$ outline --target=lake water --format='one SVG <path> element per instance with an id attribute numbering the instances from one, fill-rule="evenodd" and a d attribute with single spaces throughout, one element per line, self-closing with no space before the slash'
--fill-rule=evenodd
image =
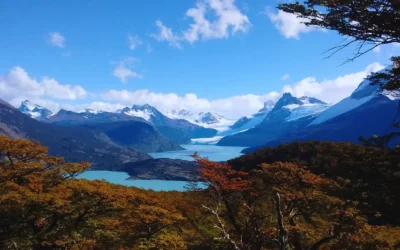
<path id="1" fill-rule="evenodd" d="M 158 153 L 150 153 L 151 156 L 155 158 L 168 158 L 175 159 L 190 160 L 194 160 L 190 155 L 196 152 L 202 157 L 205 157 L 213 161 L 226 161 L 238 157 L 243 154 L 240 152 L 246 147 L 230 147 L 211 145 L 180 145 L 187 150 L 177 151 L 170 151 Z"/>
<path id="2" fill-rule="evenodd" d="M 102 171 L 87 171 L 76 177 L 89 180 L 101 180 L 116 184 L 127 186 L 131 186 L 140 188 L 145 189 L 150 189 L 156 191 L 184 191 L 188 190 L 184 187 L 189 183 L 185 181 L 177 181 L 155 180 L 127 180 L 130 176 L 124 172 Z M 206 187 L 200 183 L 199 183 L 199 187 Z"/>
<path id="3" fill-rule="evenodd" d="M 185 186 L 189 183 L 185 181 L 148 180 L 127 180 L 130 176 L 126 173 L 122 172 L 104 171 L 86 171 L 77 177 L 92 180 L 103 180 L 112 183 L 128 186 L 132 186 L 144 189 L 151 189 L 155 191 L 186 191 Z M 165 158 L 189 160 L 194 160 L 190 155 L 196 152 L 202 157 L 206 157 L 210 160 L 215 161 L 225 161 L 242 155 L 241 151 L 245 148 L 243 147 L 224 147 L 212 145 L 180 145 L 187 150 L 177 151 L 173 151 L 158 153 L 151 153 L 150 155 L 155 158 Z"/>

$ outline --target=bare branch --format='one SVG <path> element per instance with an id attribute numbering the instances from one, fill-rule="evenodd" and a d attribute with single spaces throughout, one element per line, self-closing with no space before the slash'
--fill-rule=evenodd
<path id="1" fill-rule="evenodd" d="M 288 245 L 287 244 L 287 230 L 284 225 L 283 214 L 281 208 L 281 198 L 279 193 L 278 192 L 276 193 L 277 199 L 273 201 L 275 201 L 277 216 L 277 222 L 279 230 L 279 233 L 277 241 L 279 242 L 279 244 L 280 250 L 286 250 Z"/>
<path id="2" fill-rule="evenodd" d="M 237 244 L 231 237 L 219 215 L 219 211 L 220 209 L 221 203 L 218 203 L 217 207 L 214 209 L 211 208 L 204 205 L 201 206 L 206 209 L 212 213 L 216 218 L 218 223 L 218 225 L 214 225 L 214 227 L 218 229 L 222 232 L 223 236 L 224 237 L 219 237 L 215 239 L 220 240 L 228 240 L 233 246 L 235 250 L 240 250 L 239 246 Z"/>

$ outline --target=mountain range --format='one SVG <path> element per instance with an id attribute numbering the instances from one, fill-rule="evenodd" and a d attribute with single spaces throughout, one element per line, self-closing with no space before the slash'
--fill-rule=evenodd
<path id="1" fill-rule="evenodd" d="M 37 105 L 33 105 L 28 101 L 24 101 L 19 108 L 21 112 L 33 118 L 43 122 L 52 123 L 65 126 L 72 126 L 91 125 L 105 123 L 128 121 L 135 121 L 149 124 L 157 129 L 157 131 L 174 143 L 181 144 L 185 144 L 190 143 L 190 140 L 195 138 L 212 137 L 217 134 L 217 130 L 210 128 L 206 128 L 183 119 L 172 118 L 165 115 L 153 107 L 147 104 L 142 106 L 136 105 L 112 112 L 96 111 L 87 109 L 80 112 L 75 112 L 62 109 L 55 114 L 52 114 L 51 111 Z M 39 107 L 43 114 L 50 114 L 48 115 L 39 115 L 35 110 Z"/>
<path id="2" fill-rule="evenodd" d="M 76 127 L 60 126 L 38 121 L 22 113 L 4 101 L 0 101 L 0 134 L 5 135 L 11 138 L 22 138 L 40 142 L 43 145 L 48 147 L 50 155 L 63 157 L 69 161 L 79 162 L 82 161 L 88 161 L 93 163 L 93 168 L 102 169 L 113 169 L 115 166 L 122 165 L 128 162 L 134 162 L 143 160 L 152 159 L 149 155 L 131 147 L 123 147 L 114 142 L 103 133 L 100 133 L 81 126 Z"/>
<path id="3" fill-rule="evenodd" d="M 268 140 L 276 139 L 283 136 L 290 131 L 297 130 L 301 127 L 306 125 L 308 120 L 311 119 L 324 110 L 329 108 L 329 105 L 322 101 L 312 97 L 302 97 L 298 98 L 294 97 L 289 93 L 284 93 L 282 97 L 276 102 L 272 109 L 263 109 L 265 110 L 262 114 L 254 115 L 252 120 L 253 122 L 252 126 L 245 127 L 246 124 L 238 129 L 243 131 L 222 138 L 218 143 L 218 145 L 229 146 L 251 146 L 260 145 L 264 143 Z"/>
<path id="4" fill-rule="evenodd" d="M 281 143 L 287 143 L 293 141 L 319 140 L 324 141 L 345 141 L 358 143 L 360 136 L 369 138 L 373 135 L 383 135 L 395 131 L 393 123 L 400 121 L 398 116 L 399 108 L 400 93 L 383 91 L 379 86 L 372 86 L 368 80 L 364 80 L 351 95 L 334 105 L 329 106 L 313 99 L 314 105 L 304 104 L 304 100 L 300 98 L 294 98 L 289 94 L 285 94 L 277 103 L 274 108 L 268 115 L 264 121 L 254 128 L 245 132 L 222 138 L 218 144 L 221 145 L 231 145 L 251 147 L 243 151 L 250 152 L 262 147 L 269 146 L 275 146 Z M 393 144 L 399 142 L 398 138 L 392 142 Z M 303 101 L 302 105 L 299 101 Z"/>
<path id="5" fill-rule="evenodd" d="M 398 108 L 399 93 L 382 91 L 379 86 L 371 86 L 368 81 L 363 81 L 351 95 L 333 106 L 319 99 L 307 96 L 297 97 L 285 92 L 277 102 L 267 101 L 257 113 L 243 117 L 234 122 L 216 113 L 210 112 L 194 112 L 185 109 L 162 112 L 150 105 L 135 105 L 112 112 L 96 111 L 87 109 L 80 112 L 69 111 L 62 109 L 54 114 L 49 110 L 45 108 L 27 101 L 22 102 L 18 110 L 32 119 L 21 122 L 2 122 L 2 133 L 10 136 L 31 138 L 41 140 L 38 130 L 34 133 L 29 127 L 19 128 L 22 124 L 30 124 L 34 127 L 42 127 L 50 130 L 59 130 L 61 134 L 83 131 L 94 136 L 96 140 L 106 141 L 107 143 L 123 150 L 130 148 L 145 153 L 183 149 L 178 144 L 194 143 L 205 144 L 216 144 L 222 146 L 240 146 L 253 148 L 298 140 L 322 140 L 358 142 L 359 136 L 369 137 L 374 134 L 381 135 L 391 131 L 391 125 Z M 16 115 L 16 110 L 2 100 L 3 113 L 7 110 L 20 119 L 22 114 Z M 41 124 L 32 122 L 33 119 L 41 122 Z M 98 141 L 91 141 L 96 145 Z"/>
<path id="6" fill-rule="evenodd" d="M 218 130 L 220 131 L 225 129 L 230 125 L 234 123 L 234 121 L 227 119 L 223 116 L 217 113 L 213 112 L 192 112 L 186 109 L 183 109 L 179 110 L 173 110 L 170 112 L 166 112 L 166 115 L 174 119 L 183 119 L 197 125 L 209 128 L 213 128 Z"/>

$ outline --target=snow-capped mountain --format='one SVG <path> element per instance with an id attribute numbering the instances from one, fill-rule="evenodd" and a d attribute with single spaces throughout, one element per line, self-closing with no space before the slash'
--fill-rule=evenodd
<path id="1" fill-rule="evenodd" d="M 264 103 L 264 107 L 255 114 L 241 118 L 232 125 L 228 130 L 222 131 L 215 137 L 211 139 L 195 140 L 196 143 L 200 143 L 213 144 L 218 143 L 221 145 L 229 145 L 236 146 L 240 145 L 235 138 L 240 138 L 247 135 L 253 133 L 252 129 L 268 131 L 271 135 L 276 136 L 291 128 L 292 126 L 296 127 L 298 124 L 296 121 L 301 119 L 314 117 L 319 113 L 323 111 L 330 106 L 324 102 L 313 97 L 304 96 L 299 98 L 294 97 L 289 93 L 285 93 L 276 103 L 272 101 L 268 101 Z M 249 137 L 249 140 L 263 140 L 263 136 L 256 139 Z M 241 138 L 238 142 L 242 143 Z"/>
<path id="2" fill-rule="evenodd" d="M 395 92 L 390 92 L 384 91 L 377 85 L 371 85 L 369 81 L 365 79 L 358 87 L 350 96 L 344 99 L 327 110 L 318 115 L 317 118 L 309 125 L 314 125 L 324 123 L 324 122 L 351 111 L 380 96 L 384 96 L 392 100 L 398 99 L 400 96 L 400 94 Z"/>
<path id="3" fill-rule="evenodd" d="M 232 134 L 239 131 L 244 131 L 255 127 L 263 121 L 268 114 L 273 108 L 275 104 L 275 102 L 271 101 L 265 101 L 264 104 L 263 108 L 253 115 L 245 116 L 236 121 L 233 125 L 230 126 L 231 131 L 228 131 L 224 134 Z"/>
<path id="4" fill-rule="evenodd" d="M 298 98 L 293 96 L 289 93 L 284 93 L 282 96 L 270 110 L 264 113 L 261 121 L 256 115 L 246 121 L 243 117 L 241 122 L 240 119 L 237 123 L 243 122 L 242 126 L 236 129 L 235 134 L 228 135 L 218 142 L 219 145 L 235 146 L 250 146 L 266 140 L 266 138 L 276 138 L 286 133 L 291 130 L 294 130 L 307 125 L 310 119 L 312 119 L 321 112 L 329 108 L 329 105 L 324 102 L 313 97 L 306 97 L 306 96 Z"/>
<path id="5" fill-rule="evenodd" d="M 182 109 L 180 110 L 173 110 L 170 112 L 165 112 L 166 115 L 171 118 L 176 119 L 183 119 L 195 124 L 205 127 L 209 128 L 213 128 L 219 131 L 223 131 L 227 129 L 228 129 L 228 127 L 234 123 L 234 121 L 227 119 L 221 115 L 217 113 L 213 112 L 192 112 L 186 109 Z"/>
<path id="6" fill-rule="evenodd" d="M 304 104 L 326 104 L 326 103 L 318 99 L 313 97 L 303 96 L 297 99 L 299 99 Z"/>
<path id="7" fill-rule="evenodd" d="M 214 137 L 217 133 L 217 131 L 213 129 L 200 126 L 183 119 L 170 118 L 162 113 L 154 107 L 147 104 L 144 105 L 134 105 L 131 107 L 126 107 L 115 112 L 109 112 L 89 110 L 89 109 L 78 112 L 69 111 L 62 109 L 56 114 L 49 118 L 46 122 L 57 123 L 63 125 L 81 125 L 105 123 L 128 121 L 139 121 L 151 124 L 163 135 L 167 138 L 176 143 L 182 144 L 189 143 L 192 138 Z"/>
<path id="8" fill-rule="evenodd" d="M 18 110 L 34 119 L 41 120 L 45 120 L 49 118 L 49 117 L 53 115 L 53 113 L 49 110 L 36 104 L 31 103 L 29 100 L 24 100 L 26 101 L 23 101 L 18 109 Z"/>
<path id="9" fill-rule="evenodd" d="M 140 117 L 146 120 L 146 121 L 150 121 L 153 115 L 154 116 L 159 115 L 158 112 L 155 112 L 153 107 L 151 107 L 151 106 L 147 104 L 142 106 L 136 105 L 132 106 L 131 108 L 127 107 L 126 107 L 123 109 L 117 111 L 117 113 L 119 113 L 134 117 Z"/>
<path id="10" fill-rule="evenodd" d="M 223 138 L 219 143 L 220 145 L 255 146 L 251 151 L 262 146 L 270 146 L 293 141 L 321 140 L 326 141 L 344 141 L 359 142 L 359 137 L 370 137 L 373 135 L 383 135 L 397 130 L 392 126 L 393 122 L 400 122 L 399 117 L 394 121 L 393 120 L 398 112 L 398 107 L 400 99 L 400 91 L 395 91 L 389 92 L 381 89 L 379 85 L 372 86 L 368 80 L 364 80 L 351 95 L 334 105 L 324 109 L 323 104 L 318 107 L 314 103 L 321 103 L 310 98 L 297 98 L 305 104 L 296 107 L 293 105 L 299 105 L 297 101 L 289 102 L 287 100 L 294 100 L 291 96 L 286 96 L 286 101 L 274 107 L 281 106 L 277 111 L 271 111 L 264 122 L 254 129 L 241 133 Z M 307 117 L 301 114 L 306 110 Z M 296 116 L 295 121 L 290 118 Z M 393 143 L 398 143 L 399 141 L 394 140 Z M 309 105 L 314 102 L 313 106 Z M 309 110 L 311 106 L 313 110 Z M 281 121 L 285 117 L 284 122 Z"/>
<path id="11" fill-rule="evenodd" d="M 209 112 L 200 112 L 199 114 L 199 118 L 195 120 L 197 123 L 214 124 L 219 123 L 224 119 L 225 119 L 224 117 L 218 114 Z"/>

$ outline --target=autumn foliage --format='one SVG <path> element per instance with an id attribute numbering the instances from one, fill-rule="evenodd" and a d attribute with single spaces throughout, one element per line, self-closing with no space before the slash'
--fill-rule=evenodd
<path id="1" fill-rule="evenodd" d="M 0 150 L 2 158 L 0 172 L 0 243 L 0 249 L 119 249 L 185 249 L 185 244 L 175 225 L 186 219 L 173 207 L 164 203 L 151 195 L 142 192 L 136 189 L 111 184 L 101 181 L 88 181 L 72 178 L 89 167 L 90 163 L 67 163 L 61 158 L 46 156 L 47 149 L 38 143 L 22 140 L 10 140 L 5 137 L 0 137 Z"/>
<path id="2" fill-rule="evenodd" d="M 252 159 L 242 166 L 245 171 L 239 170 L 236 164 L 242 160 L 229 164 L 217 163 L 193 154 L 194 159 L 201 165 L 199 171 L 202 181 L 207 184 L 207 189 L 182 192 L 157 192 L 111 184 L 103 181 L 90 181 L 74 178 L 90 167 L 89 163 L 69 163 L 58 157 L 48 156 L 46 148 L 37 143 L 24 140 L 12 140 L 0 136 L 0 249 L 164 249 L 220 250 L 231 249 L 241 250 L 276 249 L 398 249 L 400 242 L 400 229 L 395 222 L 383 224 L 388 218 L 377 224 L 371 223 L 371 214 L 377 218 L 396 207 L 396 192 L 390 192 L 388 188 L 397 186 L 392 181 L 390 173 L 397 176 L 399 164 L 391 166 L 391 161 L 397 158 L 388 151 L 375 148 L 373 152 L 379 152 L 382 164 L 365 166 L 357 155 L 369 155 L 369 161 L 373 160 L 375 153 L 360 153 L 361 148 L 369 151 L 369 147 L 333 144 L 346 146 L 345 152 L 339 153 L 339 148 L 306 143 L 298 149 L 302 152 L 294 159 L 292 148 L 287 145 L 276 150 L 269 151 L 256 161 Z M 379 193 L 387 197 L 386 209 L 376 206 L 374 201 Z M 281 151 L 288 152 L 286 160 L 280 156 Z M 382 181 L 379 189 L 373 178 Z M 310 152 L 320 152 L 306 160 Z M 341 168 L 341 164 L 345 165 L 350 174 Z M 347 161 L 352 153 L 354 161 Z M 282 161 L 270 161 L 279 157 Z M 361 189 L 364 194 L 357 194 Z"/>
<path id="3" fill-rule="evenodd" d="M 367 212 L 362 210 L 370 206 L 359 206 L 360 200 L 358 196 L 351 197 L 347 194 L 352 191 L 342 185 L 351 184 L 351 180 L 342 179 L 338 182 L 321 174 L 315 174 L 306 167 L 295 163 L 281 162 L 265 163 L 254 166 L 252 170 L 247 173 L 232 169 L 229 165 L 216 163 L 207 160 L 196 156 L 197 161 L 203 166 L 201 173 L 209 182 L 211 187 L 207 191 L 210 195 L 204 208 L 214 216 L 214 225 L 220 231 L 220 235 L 214 239 L 224 242 L 233 249 L 398 249 L 400 242 L 400 228 L 396 227 L 372 225 L 368 223 Z M 219 187 L 219 195 L 215 195 L 214 185 Z M 232 175 L 232 182 L 224 179 Z M 221 178 L 222 172 L 228 173 Z M 382 215 L 376 213 L 376 218 Z M 237 183 L 244 183 L 243 187 Z"/>

